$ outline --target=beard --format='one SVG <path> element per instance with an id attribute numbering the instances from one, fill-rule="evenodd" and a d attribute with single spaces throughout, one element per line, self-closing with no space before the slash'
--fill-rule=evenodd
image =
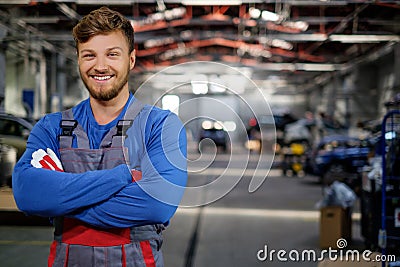
<path id="1" fill-rule="evenodd" d="M 97 90 L 91 86 L 87 78 L 80 73 L 83 82 L 91 97 L 97 100 L 102 101 L 108 101 L 113 99 L 118 96 L 120 92 L 124 89 L 124 87 L 127 83 L 130 69 L 128 67 L 128 70 L 116 79 L 112 85 L 108 85 L 102 86 Z M 107 90 L 106 86 L 111 86 L 111 88 Z"/>

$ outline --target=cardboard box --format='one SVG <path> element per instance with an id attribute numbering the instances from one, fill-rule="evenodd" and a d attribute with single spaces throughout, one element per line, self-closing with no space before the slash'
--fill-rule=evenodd
<path id="1" fill-rule="evenodd" d="M 320 213 L 320 248 L 337 248 L 337 241 L 342 238 L 346 240 L 348 244 L 351 242 L 352 236 L 352 232 L 351 230 L 352 226 L 352 222 L 350 210 L 337 206 L 330 206 L 321 208 Z"/>

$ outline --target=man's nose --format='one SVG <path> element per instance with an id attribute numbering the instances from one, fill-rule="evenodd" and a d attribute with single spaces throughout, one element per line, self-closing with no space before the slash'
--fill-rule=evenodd
<path id="1" fill-rule="evenodd" d="M 97 57 L 97 60 L 95 66 L 95 70 L 100 72 L 104 72 L 108 70 L 108 66 L 107 61 L 104 57 Z"/>

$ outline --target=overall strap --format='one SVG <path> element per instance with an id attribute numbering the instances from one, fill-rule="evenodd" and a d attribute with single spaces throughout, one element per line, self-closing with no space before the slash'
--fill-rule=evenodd
<path id="1" fill-rule="evenodd" d="M 79 148 L 89 148 L 89 141 L 87 135 L 81 125 L 74 118 L 72 109 L 69 109 L 62 112 L 62 119 L 60 123 L 60 128 L 61 126 L 62 132 L 59 136 L 60 148 L 71 148 L 73 140 L 74 135 L 76 136 Z"/>
<path id="2" fill-rule="evenodd" d="M 100 147 L 120 147 L 124 145 L 125 140 L 127 136 L 126 132 L 132 125 L 134 120 L 144 107 L 145 105 L 141 102 L 135 99 L 133 103 L 129 106 L 125 114 L 124 119 L 118 121 L 117 125 L 109 131 L 103 139 L 101 143 Z"/>

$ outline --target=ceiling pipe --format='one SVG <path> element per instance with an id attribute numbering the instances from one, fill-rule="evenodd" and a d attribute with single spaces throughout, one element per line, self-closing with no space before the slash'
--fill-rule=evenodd
<path id="1" fill-rule="evenodd" d="M 351 20 L 352 20 L 361 12 L 367 7 L 370 5 L 368 4 L 364 4 L 360 6 L 359 6 L 350 14 L 343 19 L 337 26 L 327 33 L 328 37 L 333 34 L 343 31 L 344 29 Z M 321 42 L 313 44 L 313 45 L 306 49 L 306 52 L 311 54 L 312 53 L 326 41 L 322 42 Z"/>
<path id="2" fill-rule="evenodd" d="M 57 9 L 63 13 L 65 15 L 72 20 L 77 21 L 81 19 L 81 17 L 77 12 L 66 5 L 67 4 L 61 3 L 57 3 Z"/>

